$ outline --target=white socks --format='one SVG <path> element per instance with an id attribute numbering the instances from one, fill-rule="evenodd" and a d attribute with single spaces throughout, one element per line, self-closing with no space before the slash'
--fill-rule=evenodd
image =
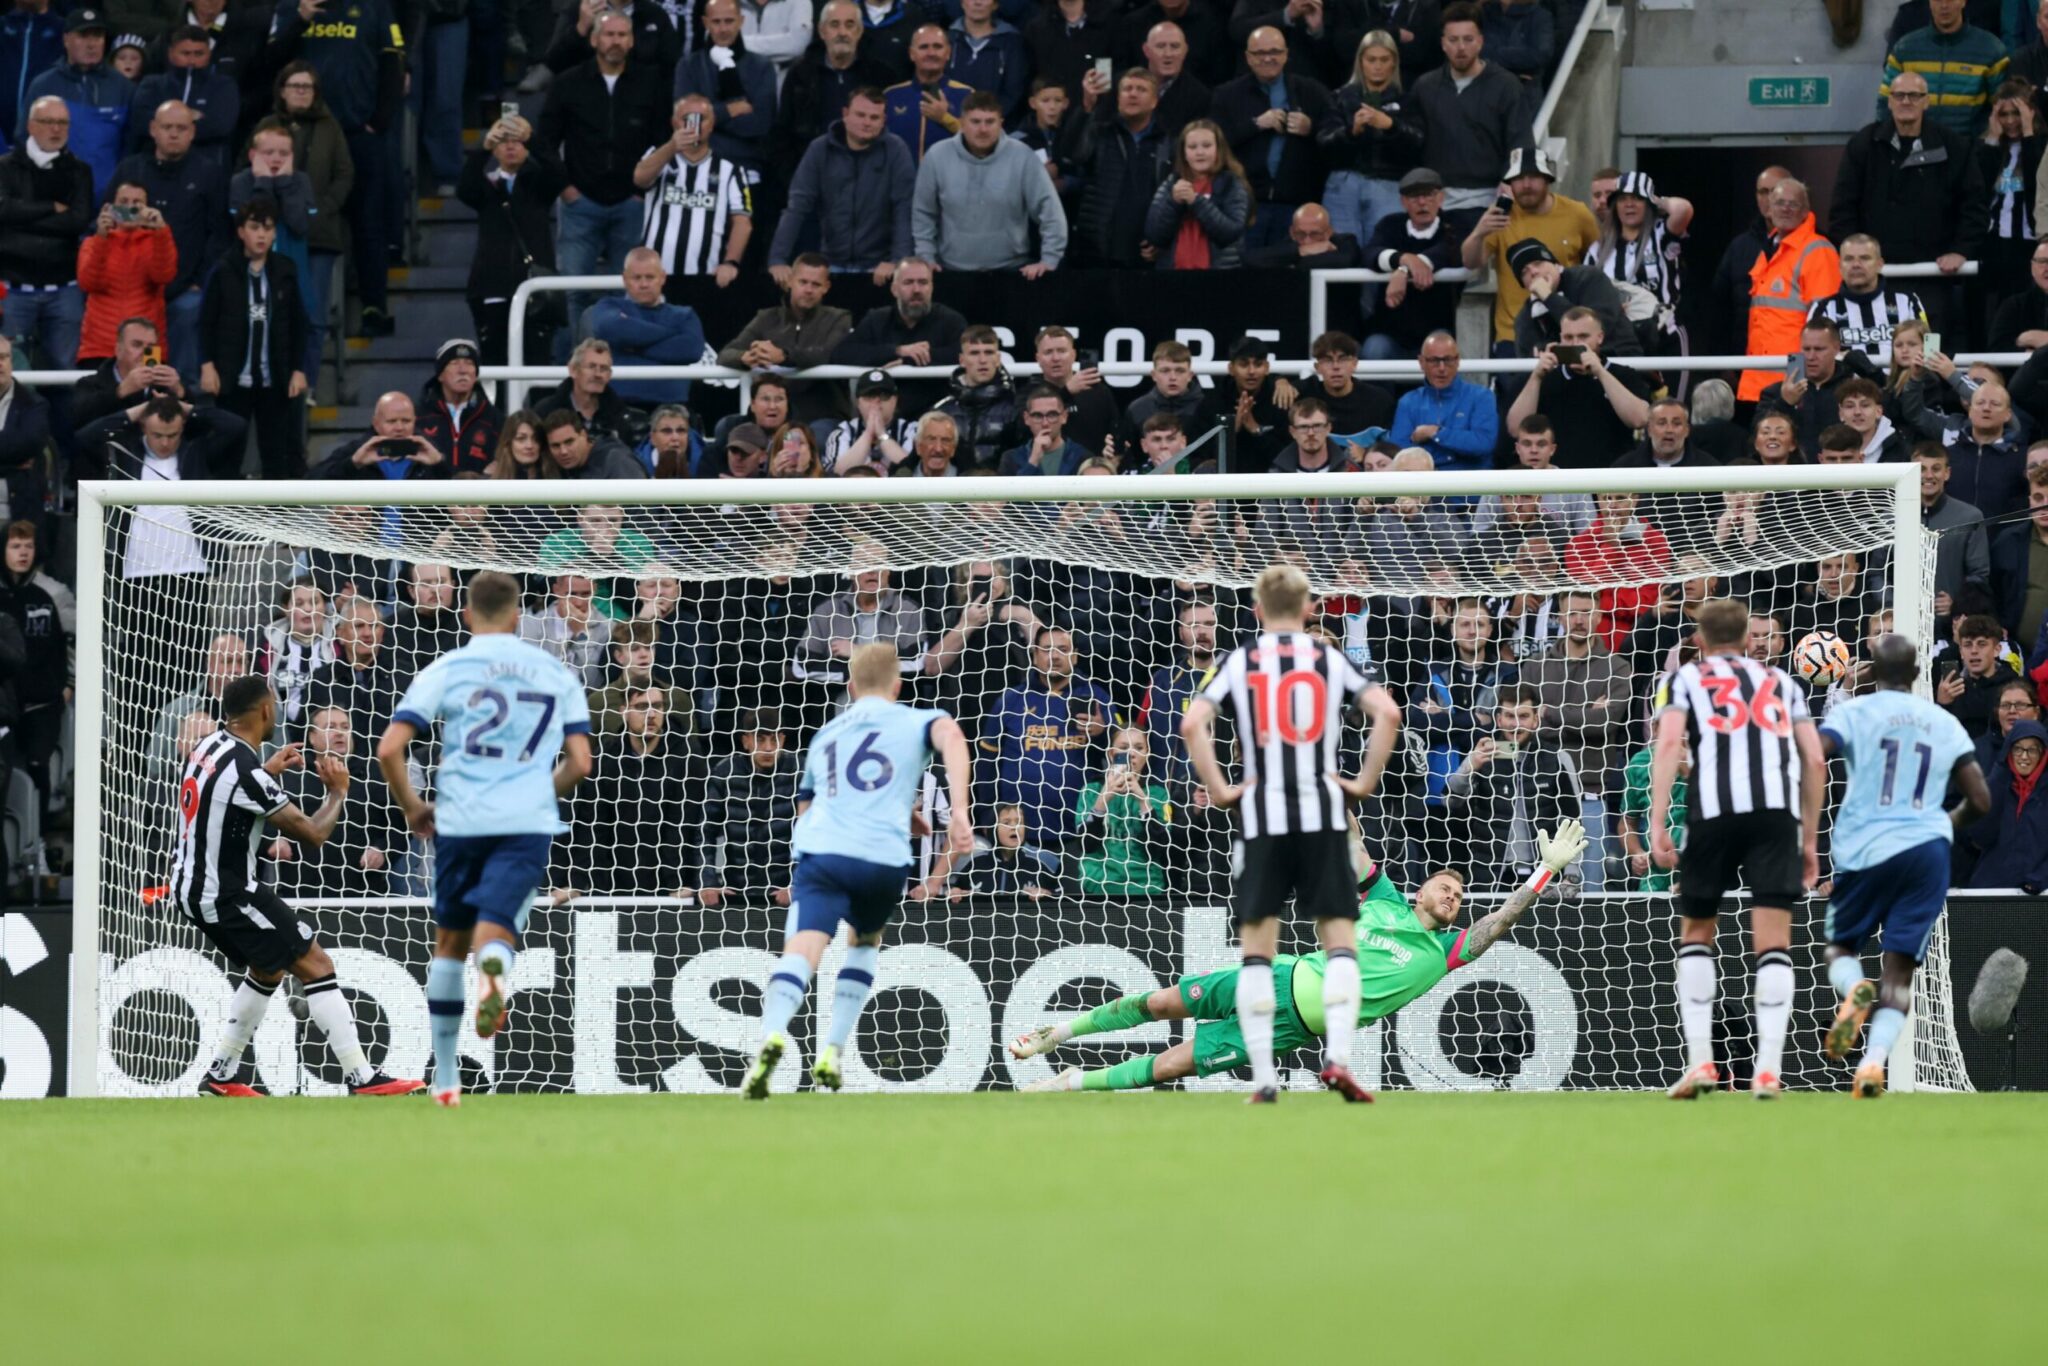
<path id="1" fill-rule="evenodd" d="M 1717 992 L 1717 966 L 1712 946 L 1701 944 L 1680 944 L 1676 961 L 1676 986 L 1680 1016 L 1687 1047 L 1689 1068 L 1713 1062 L 1712 1034 L 1714 1005 Z"/>
<path id="2" fill-rule="evenodd" d="M 1254 1087 L 1261 1089 L 1277 1086 L 1277 1074 L 1273 1054 L 1274 1019 L 1276 1004 L 1271 960 L 1261 957 L 1246 957 L 1243 961 L 1237 985 L 1237 1014 L 1252 1066 Z"/>
<path id="3" fill-rule="evenodd" d="M 209 1071 L 210 1075 L 224 1081 L 232 1079 L 238 1070 L 242 1054 L 260 1026 L 278 984 L 264 984 L 246 974 L 232 998 L 230 1012 Z"/>
<path id="4" fill-rule="evenodd" d="M 333 974 L 304 984 L 310 1017 L 326 1037 L 329 1047 L 351 1084 L 361 1084 L 367 1081 L 374 1073 L 358 1040 L 352 1010 Z"/>
<path id="5" fill-rule="evenodd" d="M 1355 950 L 1337 949 L 1328 954 L 1322 997 L 1326 1034 L 1326 1061 L 1349 1069 L 1351 1060 L 1361 988 L 1359 966 Z"/>
<path id="6" fill-rule="evenodd" d="M 1757 956 L 1754 977 L 1754 1000 L 1757 1034 L 1756 1072 L 1778 1074 L 1782 1069 L 1782 1056 L 1794 998 L 1794 973 L 1789 951 L 1775 948 Z"/>

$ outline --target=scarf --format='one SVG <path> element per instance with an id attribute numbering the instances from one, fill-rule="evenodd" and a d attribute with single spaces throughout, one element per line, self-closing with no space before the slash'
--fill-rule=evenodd
<path id="1" fill-rule="evenodd" d="M 2048 759 L 2037 763 L 2032 773 L 2022 776 L 2012 764 L 2008 755 L 2007 764 L 2012 775 L 2016 814 L 2023 811 L 2044 770 L 2048 770 Z"/>
<path id="2" fill-rule="evenodd" d="M 1211 243 L 1197 218 L 1189 205 L 1183 213 L 1174 247 L 1173 268 L 1184 270 L 1205 270 L 1211 267 Z M 1211 177 L 1200 177 L 1193 182 L 1197 195 L 1210 194 L 1213 182 Z"/>
<path id="3" fill-rule="evenodd" d="M 46 152 L 31 138 L 24 138 L 22 146 L 32 163 L 39 169 L 48 170 L 62 153 L 63 148 L 53 152 Z"/>

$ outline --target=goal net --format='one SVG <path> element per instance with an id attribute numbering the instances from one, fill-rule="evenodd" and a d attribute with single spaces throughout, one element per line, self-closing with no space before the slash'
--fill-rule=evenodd
<path id="1" fill-rule="evenodd" d="M 1719 593 L 1751 604 L 1753 652 L 1782 664 L 1815 631 L 1860 644 L 1889 621 L 1927 645 L 1930 562 L 1909 483 L 1889 468 L 1679 471 L 1487 474 L 690 484 L 582 485 L 394 485 L 371 507 L 349 486 L 97 485 L 86 489 L 82 652 L 103 665 L 81 713 L 81 891 L 73 1092 L 181 1095 L 204 1067 L 235 982 L 227 963 L 165 897 L 183 755 L 217 724 L 220 687 L 251 670 L 268 675 L 280 701 L 280 741 L 346 757 L 354 780 L 338 834 L 320 850 L 264 836 L 260 877 L 301 906 L 332 950 L 374 1061 L 403 1076 L 426 1067 L 432 851 L 404 831 L 371 754 L 398 696 L 426 663 L 462 642 L 461 582 L 482 567 L 512 572 L 529 586 L 521 630 L 582 674 L 591 694 L 596 771 L 572 798 L 518 966 L 515 1027 L 490 1044 L 465 1031 L 470 1086 L 589 1092 L 733 1089 L 758 1038 L 759 988 L 780 948 L 790 870 L 788 843 L 807 741 L 844 701 L 845 654 L 871 639 L 897 645 L 906 700 L 946 708 L 974 743 L 976 854 L 955 862 L 927 839 L 845 1070 L 853 1088 L 955 1090 L 1022 1084 L 1049 1064 L 1011 1062 L 1001 1041 L 1051 1017 L 1234 962 L 1227 898 L 1233 818 L 1210 808 L 1191 777 L 1176 725 L 1211 661 L 1253 629 L 1248 586 L 1268 562 L 1298 563 L 1318 592 L 1314 626 L 1375 669 L 1403 704 L 1407 725 L 1381 789 L 1359 812 L 1369 850 L 1406 892 L 1446 865 L 1463 870 L 1478 914 L 1527 874 L 1536 829 L 1575 815 L 1595 834 L 1588 856 L 1500 947 L 1359 1038 L 1356 1071 L 1372 1087 L 1651 1088 L 1679 1070 L 1669 877 L 1646 862 L 1650 695 L 1688 646 L 1690 607 Z M 1967 1087 L 1955 1039 L 1943 936 L 1938 936 L 1897 1080 L 1922 1086 Z M 1817 1050 L 1827 1009 L 1817 901 L 1798 914 L 1799 1007 L 1785 1080 L 1809 1088 L 1845 1084 Z M 251 1051 L 262 1081 L 278 1094 L 341 1089 L 316 1033 L 273 1009 Z M 1720 1052 L 1741 1075 L 1749 1034 L 1747 925 L 1724 916 Z M 1189 1025 L 1159 1025 L 1071 1051 L 1087 1065 L 1188 1037 Z M 807 1060 L 841 951 L 834 948 L 795 1027 L 794 1049 Z M 282 779 L 308 810 L 320 799 L 310 766 Z M 414 780 L 430 794 L 437 754 L 420 745 Z M 923 802 L 932 828 L 948 819 L 935 775 Z"/>

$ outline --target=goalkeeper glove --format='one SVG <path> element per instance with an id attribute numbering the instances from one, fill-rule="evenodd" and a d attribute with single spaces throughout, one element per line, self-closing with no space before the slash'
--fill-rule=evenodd
<path id="1" fill-rule="evenodd" d="M 1547 834 L 1539 832 L 1537 837 L 1540 861 L 1551 876 L 1561 875 L 1579 859 L 1588 844 L 1583 825 L 1577 819 L 1567 819 L 1554 831 Z"/>

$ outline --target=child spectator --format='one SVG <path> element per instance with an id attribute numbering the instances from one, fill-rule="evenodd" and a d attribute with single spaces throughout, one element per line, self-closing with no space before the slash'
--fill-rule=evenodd
<path id="1" fill-rule="evenodd" d="M 802 769 L 798 756 L 786 749 L 780 714 L 775 707 L 742 710 L 735 720 L 740 750 L 713 763 L 707 787 L 703 840 L 704 860 L 697 884 L 702 905 L 715 909 L 727 897 L 772 901 L 778 906 L 789 905 L 790 842 Z"/>
<path id="2" fill-rule="evenodd" d="M 297 273 L 291 262 L 272 250 L 279 225 L 275 202 L 261 195 L 247 202 L 235 217 L 240 250 L 207 278 L 200 306 L 201 388 L 224 408 L 253 424 L 265 479 L 303 478 L 307 467 L 300 407 L 308 386 L 306 365 L 308 320 L 299 294 Z"/>
<path id="3" fill-rule="evenodd" d="M 2005 652 L 2003 630 L 1995 618 L 1987 615 L 1965 616 L 1953 629 L 1957 659 L 1941 658 L 1936 661 L 1935 700 L 1959 720 L 1974 741 L 1989 729 L 1995 702 L 2006 684 L 2020 676 Z"/>
<path id="4" fill-rule="evenodd" d="M 1644 746 L 1631 756 L 1624 768 L 1619 810 L 1620 832 L 1629 871 L 1638 892 L 1665 893 L 1672 889 L 1673 873 L 1656 865 L 1650 857 L 1648 821 L 1651 804 L 1651 773 L 1652 747 Z M 1674 780 L 1666 824 L 1675 845 L 1682 844 L 1687 815 L 1687 782 L 1690 776 L 1691 760 L 1689 747 L 1680 753 L 1678 777 Z"/>
<path id="5" fill-rule="evenodd" d="M 1199 118 L 1181 129 L 1173 157 L 1172 174 L 1158 185 L 1146 216 L 1143 255 L 1162 269 L 1185 270 L 1230 269 L 1240 265 L 1240 243 L 1251 221 L 1252 205 L 1246 174 L 1213 121 Z"/>
<path id="6" fill-rule="evenodd" d="M 953 871 L 949 900 L 960 901 L 969 895 L 992 896 L 1023 896 L 1035 900 L 1059 894 L 1061 865 L 1058 856 L 1026 842 L 1027 828 L 1022 807 L 1007 803 L 996 809 L 992 843 Z"/>

